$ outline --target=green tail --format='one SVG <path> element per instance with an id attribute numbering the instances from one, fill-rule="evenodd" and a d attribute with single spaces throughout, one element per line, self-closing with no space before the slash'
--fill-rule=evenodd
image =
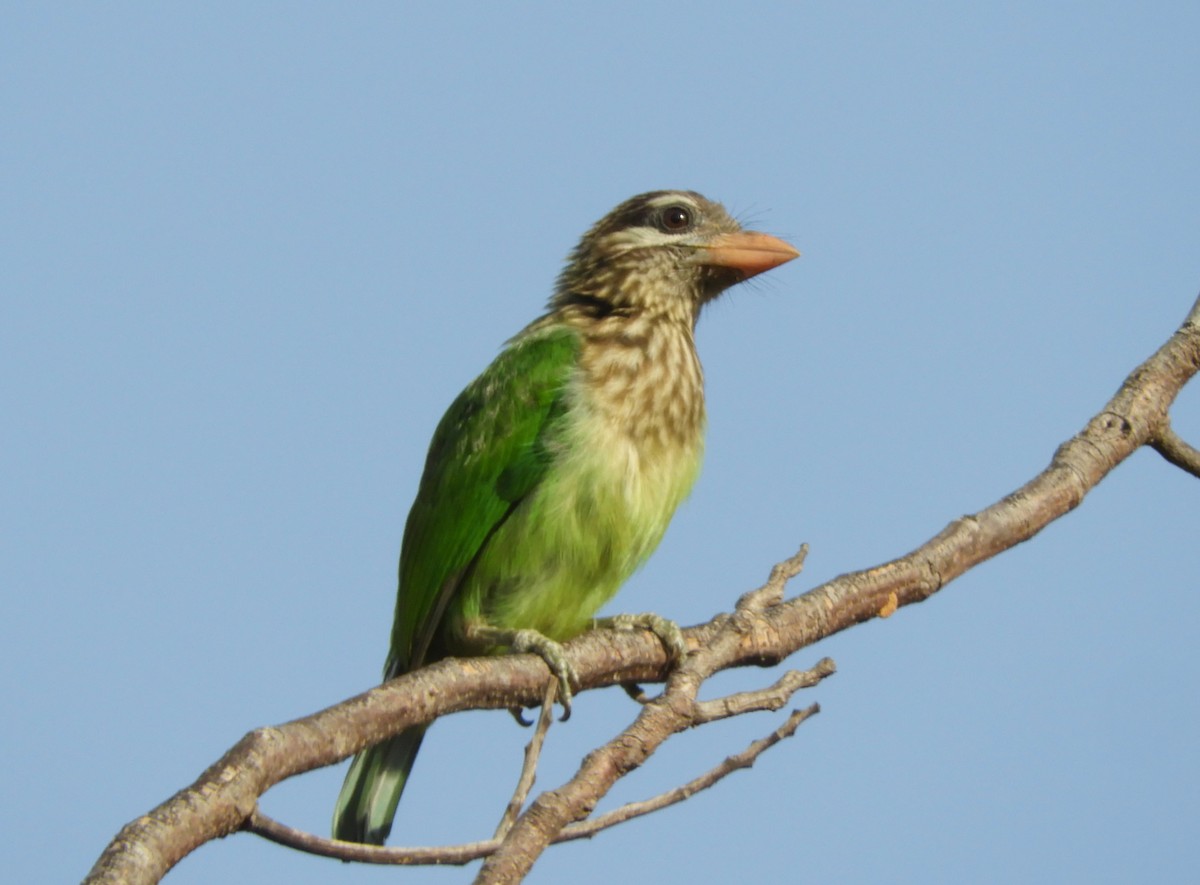
<path id="1" fill-rule="evenodd" d="M 382 845 L 390 833 L 395 812 L 426 729 L 422 727 L 407 730 L 382 743 L 363 750 L 354 759 L 335 805 L 332 830 L 334 838 L 346 841 Z"/>

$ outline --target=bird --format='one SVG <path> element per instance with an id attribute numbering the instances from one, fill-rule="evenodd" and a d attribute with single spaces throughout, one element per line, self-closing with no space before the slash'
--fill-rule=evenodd
<path id="1" fill-rule="evenodd" d="M 568 716 L 575 675 L 560 645 L 596 625 L 595 614 L 657 547 L 678 505 L 689 493 L 700 469 L 706 424 L 703 374 L 693 335 L 701 309 L 727 288 L 798 257 L 800 252 L 779 237 L 744 229 L 721 205 L 692 191 L 661 189 L 624 201 L 588 230 L 568 257 L 543 314 L 508 341 L 494 361 L 455 399 L 436 428 L 402 538 L 396 605 L 384 681 L 450 656 L 532 652 L 542 657 L 558 684 L 558 698 Z M 341 841 L 384 844 L 426 727 L 420 725 L 363 750 L 354 758 L 334 808 L 333 836 Z M 653 615 L 612 619 L 612 626 L 652 629 L 676 656 L 684 649 L 677 625 Z"/>

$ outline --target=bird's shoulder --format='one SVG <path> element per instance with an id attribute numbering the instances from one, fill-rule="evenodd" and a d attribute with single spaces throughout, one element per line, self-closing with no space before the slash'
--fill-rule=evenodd
<path id="1" fill-rule="evenodd" d="M 429 468 L 447 457 L 457 463 L 457 468 L 476 466 L 485 474 L 504 469 L 504 465 L 515 453 L 532 444 L 563 391 L 578 358 L 580 343 L 578 333 L 560 325 L 547 325 L 542 327 L 531 326 L 511 340 L 487 368 L 462 391 L 447 410 L 434 435 L 430 449 Z"/>

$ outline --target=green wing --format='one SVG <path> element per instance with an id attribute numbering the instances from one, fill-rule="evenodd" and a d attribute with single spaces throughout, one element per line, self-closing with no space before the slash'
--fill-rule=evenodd
<path id="1" fill-rule="evenodd" d="M 578 355 L 578 337 L 569 329 L 530 330 L 514 339 L 487 369 L 459 395 L 440 422 L 432 440 L 420 486 L 406 524 L 400 562 L 397 606 L 385 679 L 423 665 L 446 608 L 463 575 L 492 534 L 524 496 L 538 484 L 550 464 L 549 437 L 556 417 L 563 411 L 562 394 Z"/>

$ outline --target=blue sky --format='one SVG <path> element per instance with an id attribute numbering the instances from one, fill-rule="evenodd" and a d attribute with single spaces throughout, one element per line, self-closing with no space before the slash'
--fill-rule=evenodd
<path id="1" fill-rule="evenodd" d="M 453 396 L 540 307 L 577 236 L 618 201 L 648 188 L 693 187 L 801 248 L 803 257 L 712 305 L 697 336 L 708 379 L 710 430 L 705 472 L 654 558 L 609 610 L 654 610 L 690 625 L 726 608 L 804 539 L 813 549 L 795 589 L 905 553 L 958 515 L 984 507 L 1031 477 L 1180 322 L 1200 287 L 1200 7 L 1189 3 L 691 4 L 596 5 L 12 4 L 0 12 L 1 177 L 0 428 L 0 679 L 6 711 L 1 827 L 12 881 L 78 880 L 119 827 L 189 782 L 247 730 L 309 713 L 372 685 L 385 657 L 399 538 L 432 428 Z M 755 766 L 680 807 L 544 856 L 530 882 L 728 881 L 747 868 L 764 881 L 1105 882 L 1191 880 L 1200 797 L 1200 720 L 1196 706 L 1200 488 L 1146 451 L 1116 470 L 1075 513 L 921 605 L 799 653 L 795 666 L 834 656 L 840 673 L 798 699 L 824 711 Z M 427 740 L 396 824 L 396 842 L 468 841 L 490 833 L 516 774 L 526 733 L 502 713 L 473 713 L 439 723 Z M 202 848 L 168 876 L 168 882 L 458 882 L 464 870 L 397 871 L 339 865 L 239 835 Z M 688 779 L 777 725 L 782 717 L 754 716 L 674 740 L 608 802 L 642 797 Z M 634 714 L 616 690 L 582 695 L 570 723 L 553 728 L 539 785 L 553 786 Z M 271 790 L 263 807 L 281 820 L 323 833 L 343 771 L 329 769 Z M 1200 391 L 1192 387 L 1173 412 L 1178 431 L 1200 441 Z M 749 670 L 716 679 L 712 692 L 760 685 L 773 675 Z"/>

